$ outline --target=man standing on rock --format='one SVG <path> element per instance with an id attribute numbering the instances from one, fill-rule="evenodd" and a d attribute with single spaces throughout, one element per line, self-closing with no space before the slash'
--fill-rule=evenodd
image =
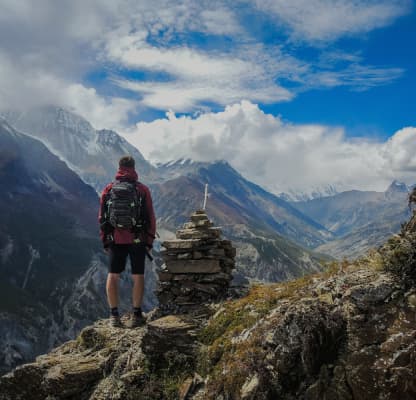
<path id="1" fill-rule="evenodd" d="M 138 176 L 135 170 L 135 160 L 130 156 L 124 156 L 119 161 L 119 168 L 114 182 L 108 184 L 104 189 L 101 196 L 99 217 L 101 238 L 105 250 L 109 256 L 109 271 L 106 286 L 107 297 L 110 309 L 110 325 L 117 327 L 122 326 L 118 309 L 119 293 L 119 282 L 120 274 L 125 268 L 128 256 L 130 257 L 133 286 L 132 294 L 133 314 L 128 323 L 128 327 L 135 327 L 145 323 L 141 308 L 144 291 L 144 277 L 145 257 L 151 250 L 156 230 L 156 224 L 151 195 L 148 187 L 138 181 Z"/>

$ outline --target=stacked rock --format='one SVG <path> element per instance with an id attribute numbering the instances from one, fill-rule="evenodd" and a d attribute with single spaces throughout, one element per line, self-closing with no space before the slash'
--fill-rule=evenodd
<path id="1" fill-rule="evenodd" d="M 232 245 L 230 240 L 221 240 L 221 231 L 218 227 L 214 227 L 204 211 L 197 211 L 190 216 L 190 222 L 185 223 L 176 233 L 176 240 L 168 240 L 161 244 L 166 250 L 162 251 L 162 256 L 165 262 L 163 270 L 159 272 L 159 285 L 157 291 L 160 311 L 167 313 L 180 313 L 188 311 L 202 305 L 220 300 L 226 296 L 232 277 L 232 271 L 235 267 L 235 260 L 236 250 Z"/>

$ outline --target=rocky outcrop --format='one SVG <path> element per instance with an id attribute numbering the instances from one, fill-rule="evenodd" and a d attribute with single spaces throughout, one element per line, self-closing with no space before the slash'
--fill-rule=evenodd
<path id="1" fill-rule="evenodd" d="M 416 398 L 416 284 L 411 278 L 416 267 L 413 256 L 416 246 L 415 232 L 416 220 L 416 215 L 412 221 L 394 238 L 377 251 L 352 264 L 346 263 L 332 264 L 325 273 L 279 284 L 253 286 L 246 297 L 211 305 L 213 314 L 208 320 L 198 319 L 190 315 L 169 315 L 153 320 L 145 327 L 133 329 L 109 328 L 103 320 L 84 330 L 76 341 L 69 342 L 33 363 L 21 367 L 0 379 L 0 399 L 194 399 L 230 399 L 336 400 L 401 399 L 410 400 Z"/>

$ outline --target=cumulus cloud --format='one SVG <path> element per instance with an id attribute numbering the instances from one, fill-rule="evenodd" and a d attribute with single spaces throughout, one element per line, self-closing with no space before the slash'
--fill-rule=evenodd
<path id="1" fill-rule="evenodd" d="M 416 128 L 406 128 L 396 133 L 386 142 L 377 142 L 364 139 L 347 139 L 343 129 L 318 125 L 301 125 L 284 122 L 278 117 L 262 112 L 257 105 L 246 101 L 226 107 L 224 111 L 216 113 L 208 112 L 193 118 L 188 116 L 177 117 L 173 112 L 169 112 L 165 118 L 146 123 L 142 122 L 137 125 L 134 131 L 126 132 L 124 136 L 154 162 L 165 162 L 181 158 L 191 158 L 198 161 L 226 160 L 246 177 L 276 193 L 289 190 L 306 191 L 319 187 L 334 186 L 339 190 L 358 189 L 384 190 L 393 178 L 400 179 L 414 184 L 416 167 Z"/>
<path id="2" fill-rule="evenodd" d="M 410 0 L 366 0 L 362 1 L 350 0 L 254 0 L 258 9 L 274 17 L 277 23 L 284 23 L 291 32 L 293 38 L 308 41 L 333 41 L 341 37 L 367 32 L 387 25 L 398 17 L 408 13 L 411 4 Z"/>
<path id="3" fill-rule="evenodd" d="M 119 97 L 107 97 L 99 95 L 95 88 L 78 83 L 73 83 L 56 75 L 35 67 L 27 70 L 25 65 L 17 65 L 0 53 L 0 110 L 11 110 L 16 109 L 21 110 L 48 105 L 58 105 L 72 110 L 85 118 L 98 128 L 119 129 L 127 123 L 129 114 L 137 108 L 137 102 Z"/>

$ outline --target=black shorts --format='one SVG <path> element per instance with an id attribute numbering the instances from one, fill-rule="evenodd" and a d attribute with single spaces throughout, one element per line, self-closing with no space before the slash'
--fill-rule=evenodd
<path id="1" fill-rule="evenodd" d="M 144 243 L 139 243 L 137 244 L 113 244 L 109 249 L 109 273 L 120 273 L 125 270 L 128 255 L 130 256 L 131 268 L 132 274 L 137 274 L 144 275 L 145 261 L 146 251 Z"/>

